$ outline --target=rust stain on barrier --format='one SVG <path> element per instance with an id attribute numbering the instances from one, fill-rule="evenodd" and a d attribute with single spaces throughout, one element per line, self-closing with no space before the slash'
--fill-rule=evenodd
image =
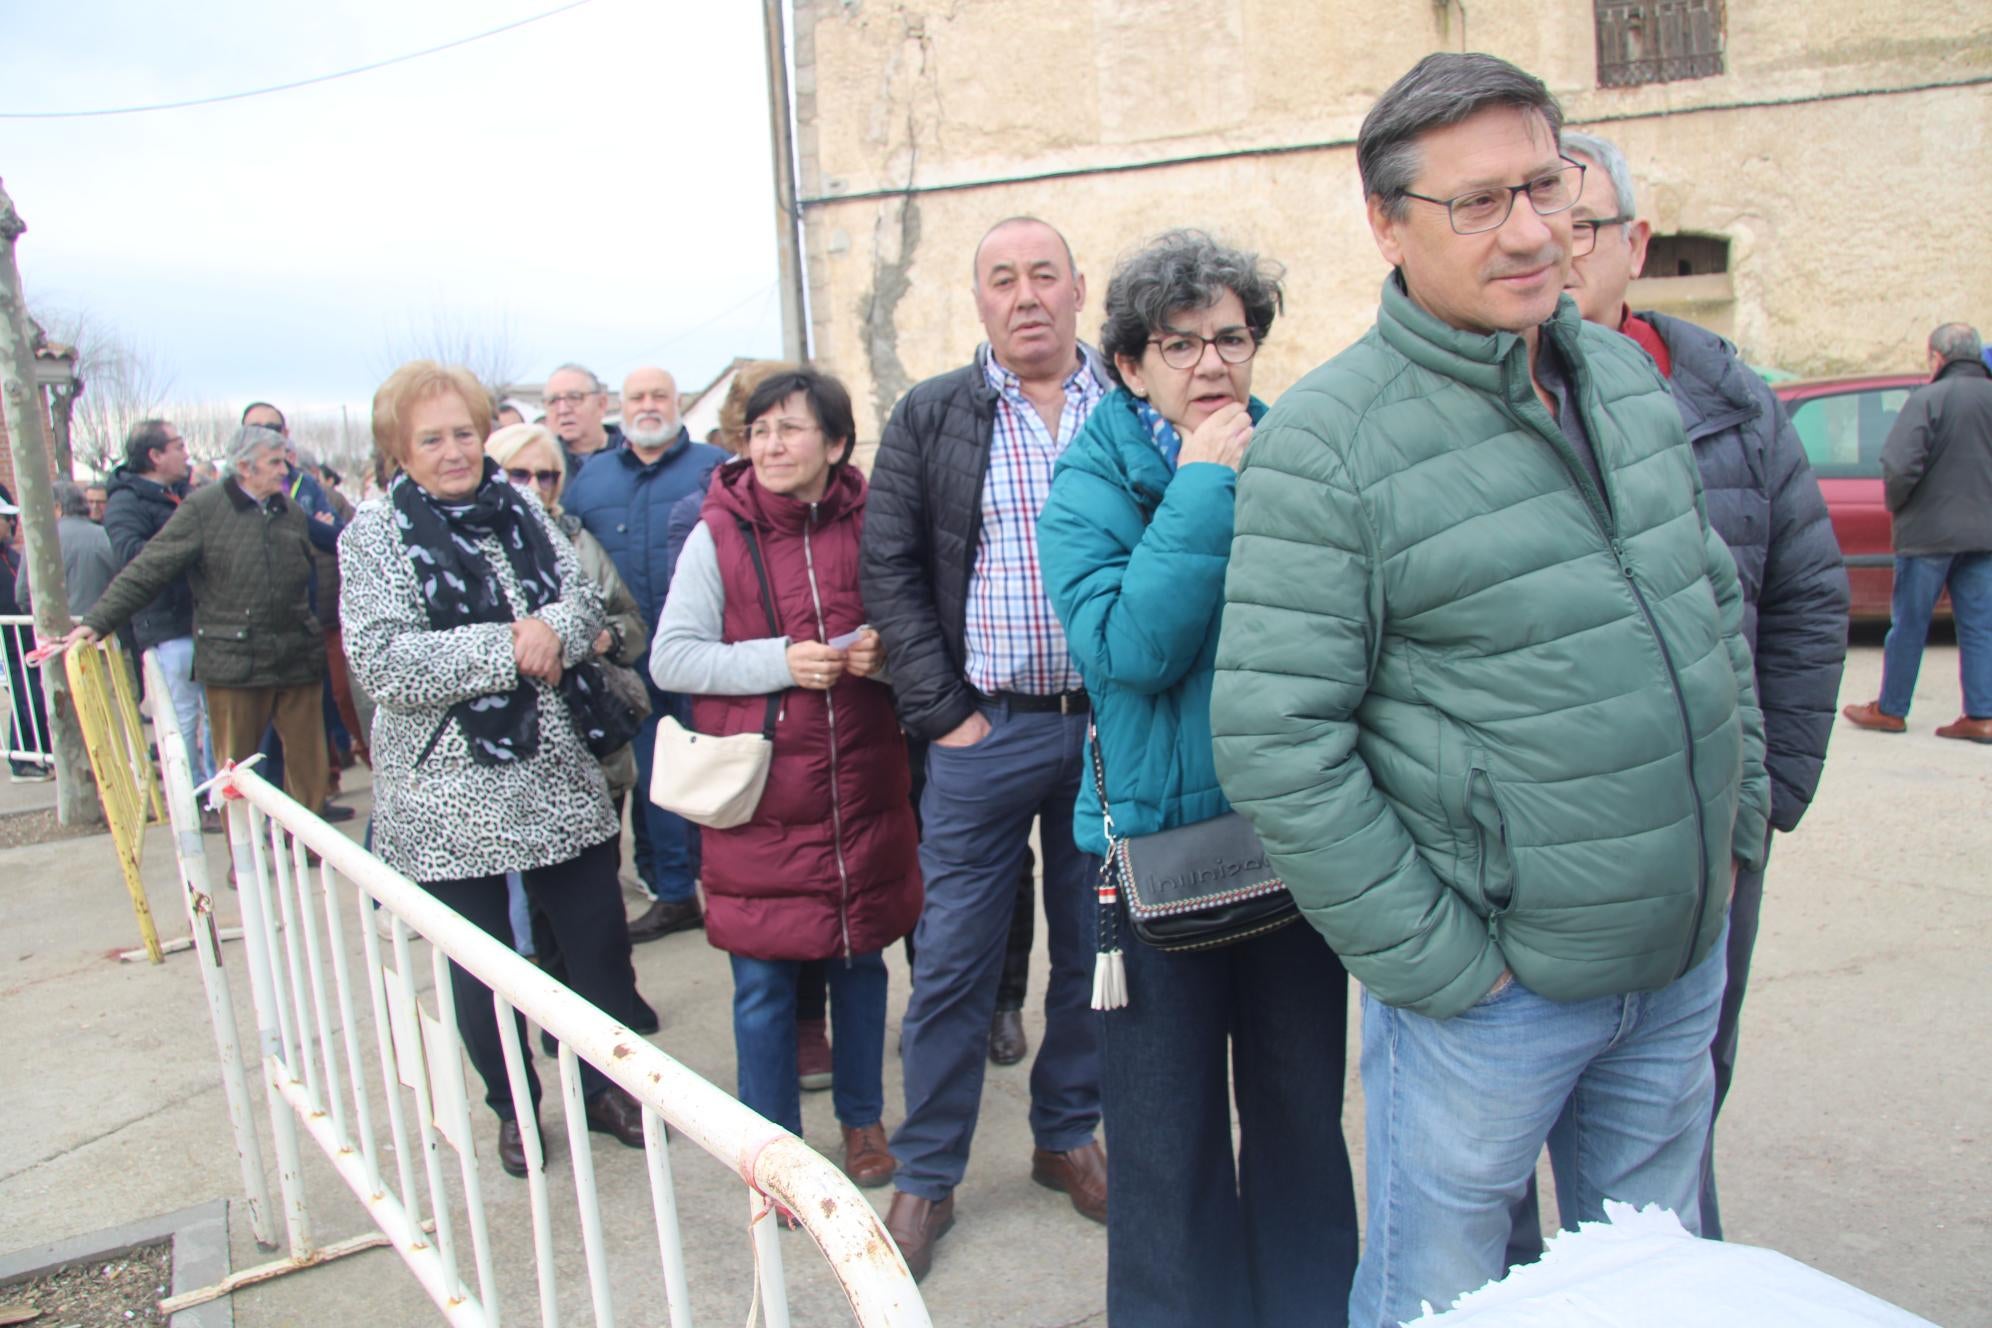
<path id="1" fill-rule="evenodd" d="M 625 1058 L 633 1054 L 631 1049 L 625 1044 L 618 1043 L 615 1047 L 612 1054 L 614 1058 L 619 1059 Z"/>
<path id="2" fill-rule="evenodd" d="M 820 1200 L 820 1206 L 825 1218 L 832 1218 L 838 1209 L 837 1200 L 829 1195 Z"/>

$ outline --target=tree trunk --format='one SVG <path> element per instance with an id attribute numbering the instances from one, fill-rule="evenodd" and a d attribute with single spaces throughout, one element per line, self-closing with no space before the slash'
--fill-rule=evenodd
<path id="1" fill-rule="evenodd" d="M 50 389 L 51 446 L 53 459 L 53 474 L 65 480 L 73 475 L 72 429 L 75 398 L 80 388 L 79 384 Z"/>
<path id="2" fill-rule="evenodd" d="M 49 454 L 35 378 L 34 360 L 14 244 L 26 228 L 0 183 L 0 405 L 13 445 L 27 567 L 37 636 L 45 640 L 61 638 L 73 625 L 67 611 L 66 583 L 57 535 Z M 52 659 L 42 670 L 56 770 L 58 820 L 65 825 L 92 824 L 102 819 L 80 724 L 61 661 Z"/>

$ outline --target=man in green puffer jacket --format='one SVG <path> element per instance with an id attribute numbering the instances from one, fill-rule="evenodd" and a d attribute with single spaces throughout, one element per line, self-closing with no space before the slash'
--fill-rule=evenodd
<path id="1" fill-rule="evenodd" d="M 1769 793 L 1734 563 L 1707 521 L 1694 460 L 1667 389 L 1637 345 L 1583 321 L 1563 293 L 1581 168 L 1558 155 L 1560 108 L 1535 78 L 1489 55 L 1432 55 L 1390 89 L 1366 118 L 1357 149 L 1374 236 L 1391 266 L 1375 328 L 1280 399 L 1256 434 L 1242 476 L 1212 712 L 1218 775 L 1230 800 L 1252 820 L 1305 913 L 1363 984 L 1369 1224 L 1350 1323 L 1399 1322 L 1500 1275 L 1509 1214 L 1548 1139 L 1565 1223 L 1602 1218 L 1602 1199 L 1662 1203 L 1697 1228 L 1700 1161 L 1713 1097 L 1708 1049 L 1724 984 L 1721 941 L 1734 870 L 1763 856 Z"/>

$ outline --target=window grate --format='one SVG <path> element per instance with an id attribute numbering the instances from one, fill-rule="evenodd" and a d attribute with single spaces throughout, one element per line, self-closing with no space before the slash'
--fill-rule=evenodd
<path id="1" fill-rule="evenodd" d="M 1721 75 L 1724 71 L 1725 6 L 1722 0 L 1594 0 L 1599 86 L 1624 87 Z"/>

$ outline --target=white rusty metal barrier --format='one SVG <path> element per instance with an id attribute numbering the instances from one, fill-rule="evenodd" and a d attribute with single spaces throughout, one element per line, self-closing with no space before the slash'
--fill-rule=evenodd
<path id="1" fill-rule="evenodd" d="M 759 1307 L 771 1328 L 789 1324 L 782 1253 L 770 1204 L 792 1212 L 827 1260 L 859 1325 L 920 1328 L 931 1323 L 909 1271 L 868 1202 L 834 1164 L 577 996 L 249 770 L 237 767 L 221 773 L 259 1043 L 257 1060 L 271 1111 L 290 1267 L 303 1267 L 383 1239 L 395 1248 L 450 1324 L 497 1325 L 498 1295 L 448 968 L 452 959 L 491 988 L 514 1099 L 527 1100 L 515 1009 L 560 1040 L 558 1065 L 593 1318 L 600 1326 L 616 1323 L 579 1074 L 584 1059 L 641 1103 L 666 1320 L 675 1328 L 692 1323 L 667 1126 L 735 1171 L 745 1184 Z M 190 917 L 200 954 L 257 1239 L 270 1244 L 267 1191 L 206 891 L 208 881 L 193 789 L 169 706 L 155 721 Z M 363 1205 L 382 1236 L 318 1246 L 302 1184 L 301 1135 L 308 1136 Z M 541 1322 L 561 1323 L 547 1177 L 537 1132 L 523 1129 Z M 434 1013 L 417 1001 L 415 940 L 430 941 Z M 384 1087 L 390 1164 L 377 1137 L 368 1075 Z M 392 918 L 391 941 L 376 934 L 375 903 Z M 454 1151 L 460 1194 L 448 1192 L 446 1148 Z M 346 936 L 356 926 L 365 956 L 356 966 Z M 241 1273 L 211 1295 L 273 1272 Z M 161 1304 L 169 1312 L 193 1302 L 182 1297 Z"/>
<path id="2" fill-rule="evenodd" d="M 34 764 L 53 770 L 53 750 L 39 679 L 24 661 L 37 645 L 32 617 L 23 615 L 0 615 L 0 657 L 4 657 L 4 667 L 0 667 L 0 690 L 6 693 L 5 715 L 0 715 L 0 743 L 4 743 L 6 760 L 23 764 Z"/>

